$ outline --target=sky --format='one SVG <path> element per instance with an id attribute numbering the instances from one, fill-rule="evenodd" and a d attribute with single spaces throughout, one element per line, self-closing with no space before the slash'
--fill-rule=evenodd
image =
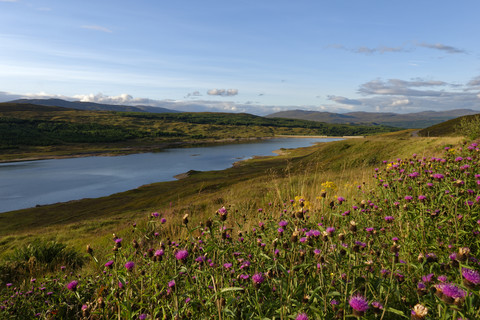
<path id="1" fill-rule="evenodd" d="M 296 0 L 239 0 L 235 1 L 197 0 L 159 1 L 91 0 L 74 1 L 32 0 L 0 0 L 0 102 L 21 98 L 55 98 L 112 104 L 156 106 L 185 111 L 209 111 L 242 112 L 265 115 L 280 111 L 296 109 L 335 112 L 367 111 L 404 113 L 431 110 L 471 109 L 480 110 L 480 44 L 478 40 L 480 1 L 408 0 L 396 1 L 374 0 Z"/>

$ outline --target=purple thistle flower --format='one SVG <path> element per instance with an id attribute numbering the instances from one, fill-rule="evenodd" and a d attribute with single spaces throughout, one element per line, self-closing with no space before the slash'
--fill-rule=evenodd
<path id="1" fill-rule="evenodd" d="M 111 269 L 114 263 L 114 262 L 115 261 L 111 260 L 107 262 L 106 262 L 104 266 L 107 268 Z"/>
<path id="2" fill-rule="evenodd" d="M 299 313 L 295 319 L 296 320 L 308 320 L 308 317 L 306 313 L 300 313 L 300 315 Z"/>
<path id="3" fill-rule="evenodd" d="M 338 197 L 337 199 L 340 205 L 341 204 L 345 201 L 345 198 L 341 197 Z"/>
<path id="4" fill-rule="evenodd" d="M 439 180 L 444 179 L 444 175 L 439 173 L 435 174 L 432 175 L 432 176 L 435 180 Z"/>
<path id="5" fill-rule="evenodd" d="M 167 220 L 165 218 L 161 218 L 160 222 L 163 224 L 165 224 Z"/>
<path id="6" fill-rule="evenodd" d="M 354 314 L 360 316 L 362 316 L 369 308 L 369 307 L 368 303 L 364 297 L 359 294 L 352 296 L 349 300 L 349 304 L 352 308 L 354 310 Z"/>
<path id="7" fill-rule="evenodd" d="M 224 268 L 228 269 L 232 267 L 234 265 L 231 263 L 225 263 L 224 265 L 223 263 Z"/>
<path id="8" fill-rule="evenodd" d="M 330 236 L 334 234 L 335 230 L 335 228 L 333 227 L 328 227 L 327 226 L 326 231 Z"/>
<path id="9" fill-rule="evenodd" d="M 250 276 L 247 274 L 242 274 L 238 277 L 240 277 L 240 279 L 244 280 L 248 280 Z"/>
<path id="10" fill-rule="evenodd" d="M 466 268 L 462 268 L 462 277 L 463 275 L 465 285 L 470 288 L 474 287 L 480 284 L 480 275 L 478 271 L 471 269 Z"/>
<path id="11" fill-rule="evenodd" d="M 175 287 L 176 283 L 175 280 L 172 280 L 168 282 L 168 287 L 171 288 Z"/>
<path id="12" fill-rule="evenodd" d="M 78 281 L 76 280 L 75 280 L 71 281 L 71 282 L 67 284 L 66 288 L 71 291 L 76 291 L 78 285 Z"/>
<path id="13" fill-rule="evenodd" d="M 279 222 L 278 225 L 282 228 L 286 227 L 288 225 L 288 221 L 283 220 Z"/>
<path id="14" fill-rule="evenodd" d="M 387 216 L 384 218 L 386 222 L 392 222 L 394 219 L 394 217 L 392 216 Z"/>
<path id="15" fill-rule="evenodd" d="M 160 257 L 158 256 L 163 256 L 164 254 L 164 250 L 162 249 L 158 250 L 156 250 L 154 254 L 155 256 Z"/>
<path id="16" fill-rule="evenodd" d="M 254 284 L 256 287 L 260 285 L 260 284 L 264 282 L 265 279 L 264 278 L 262 274 L 263 273 L 257 273 L 252 276 L 252 280 Z"/>
<path id="17" fill-rule="evenodd" d="M 183 262 L 184 261 L 186 260 L 189 254 L 187 250 L 183 249 L 184 250 L 179 250 L 175 255 L 176 259 Z"/>
<path id="18" fill-rule="evenodd" d="M 135 266 L 135 263 L 131 261 L 129 261 L 125 264 L 125 268 L 129 271 L 132 271 Z"/>
<path id="19" fill-rule="evenodd" d="M 429 274 L 428 274 L 424 276 L 422 276 L 422 281 L 426 283 L 427 283 L 431 281 L 434 275 L 433 273 Z"/>
<path id="20" fill-rule="evenodd" d="M 457 299 L 457 298 L 461 299 L 465 297 L 466 296 L 466 292 L 462 289 L 461 289 L 454 284 L 452 283 L 448 283 L 444 284 L 440 284 L 436 285 L 436 288 L 440 290 L 443 294 L 445 296 L 453 299 Z"/>
<path id="21" fill-rule="evenodd" d="M 414 198 L 411 196 L 405 196 L 404 199 L 408 202 L 409 202 Z"/>

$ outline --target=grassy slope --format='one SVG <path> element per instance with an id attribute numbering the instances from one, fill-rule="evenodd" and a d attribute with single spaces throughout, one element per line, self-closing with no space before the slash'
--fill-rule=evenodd
<path id="1" fill-rule="evenodd" d="M 335 125 L 309 121 L 286 119 L 269 119 L 248 114 L 214 113 L 177 113 L 163 114 L 109 112 L 76 110 L 56 107 L 47 107 L 24 104 L 2 103 L 0 107 L 0 160 L 6 160 L 99 153 L 125 153 L 151 151 L 177 144 L 196 144 L 216 141 L 224 139 L 236 140 L 285 135 L 366 135 L 378 132 L 388 132 L 396 129 L 383 127 Z"/>
<path id="2" fill-rule="evenodd" d="M 449 136 L 460 136 L 459 128 L 461 124 L 462 120 L 468 120 L 473 121 L 479 114 L 476 115 L 471 115 L 460 117 L 443 122 L 421 130 L 417 133 L 421 136 L 427 137 L 432 136 L 432 137 Z"/>
<path id="3" fill-rule="evenodd" d="M 73 245 L 79 246 L 100 241 L 112 232 L 146 216 L 155 210 L 165 212 L 171 219 L 180 221 L 184 213 L 196 213 L 191 218 L 192 222 L 202 221 L 222 204 L 227 204 L 242 208 L 252 208 L 267 200 L 275 199 L 279 203 L 287 200 L 296 195 L 314 198 L 319 194 L 321 188 L 320 184 L 326 181 L 334 181 L 345 195 L 355 184 L 368 183 L 371 169 L 383 161 L 398 157 L 407 157 L 414 153 L 421 155 L 436 153 L 443 145 L 457 143 L 461 138 L 410 138 L 410 131 L 404 132 L 363 139 L 354 139 L 322 144 L 312 147 L 295 150 L 288 155 L 250 160 L 223 171 L 200 172 L 178 181 L 156 183 L 125 192 L 97 199 L 88 199 L 10 212 L 0 215 L 0 251 L 6 252 L 37 237 L 53 239 Z M 177 236 L 177 230 L 171 230 L 172 236 Z"/>

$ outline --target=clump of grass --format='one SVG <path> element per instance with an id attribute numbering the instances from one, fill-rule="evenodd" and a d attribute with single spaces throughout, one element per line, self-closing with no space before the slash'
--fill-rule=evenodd
<path id="1" fill-rule="evenodd" d="M 474 143 L 463 147 L 446 146 L 441 157 L 424 157 L 414 154 L 409 157 L 385 161 L 371 172 L 373 183 L 348 188 L 348 194 L 333 181 L 317 181 L 319 190 L 315 197 L 279 192 L 280 198 L 272 195 L 272 200 L 264 203 L 253 202 L 237 205 L 226 204 L 200 221 L 196 220 L 195 207 L 178 222 L 165 212 L 154 212 L 145 220 L 113 236 L 109 244 L 110 252 L 100 258 L 91 250 L 93 268 L 91 272 L 78 275 L 69 268 L 29 283 L 9 283 L 1 289 L 0 317 L 30 318 L 34 317 L 152 319 L 163 318 L 194 319 L 342 319 L 355 317 L 361 319 L 478 319 L 480 315 L 480 268 L 478 260 L 480 228 L 480 148 Z"/>
<path id="2" fill-rule="evenodd" d="M 36 239 L 29 244 L 14 250 L 13 253 L 6 257 L 5 261 L 0 267 L 2 270 L 2 279 L 3 284 L 13 280 L 21 280 L 27 277 L 36 277 L 60 269 L 61 265 L 64 268 L 68 267 L 73 270 L 83 266 L 85 259 L 80 253 L 64 244 L 59 242 Z"/>

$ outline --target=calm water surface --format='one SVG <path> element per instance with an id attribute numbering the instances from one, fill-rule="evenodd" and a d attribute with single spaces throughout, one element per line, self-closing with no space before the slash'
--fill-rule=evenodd
<path id="1" fill-rule="evenodd" d="M 192 170 L 204 171 L 215 170 L 220 170 L 230 167 L 234 162 L 257 156 L 272 155 L 272 151 L 282 148 L 295 148 L 308 146 L 314 143 L 332 141 L 337 139 L 303 138 L 277 138 L 254 143 L 223 145 L 204 147 L 170 149 L 157 153 L 147 153 L 110 157 L 101 156 L 65 159 L 44 160 L 8 163 L 0 164 L 0 212 L 4 212 L 41 205 L 85 198 L 95 198 L 133 189 L 149 183 L 174 180 L 175 175 Z"/>

